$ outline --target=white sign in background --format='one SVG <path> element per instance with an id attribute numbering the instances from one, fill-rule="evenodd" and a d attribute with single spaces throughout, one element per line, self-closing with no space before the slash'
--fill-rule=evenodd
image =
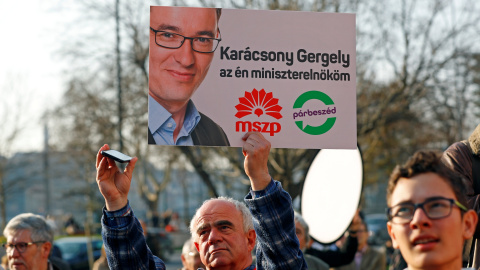
<path id="1" fill-rule="evenodd" d="M 219 24 L 222 39 L 216 51 L 207 76 L 195 93 L 192 99 L 199 110 L 208 116 L 223 128 L 232 146 L 243 146 L 242 135 L 248 130 L 259 131 L 272 143 L 272 147 L 283 148 L 356 149 L 356 77 L 355 14 L 303 12 L 223 9 Z M 278 106 L 273 107 L 270 112 L 260 104 L 268 98 L 273 105 L 278 98 Z M 265 71 L 273 73 L 277 77 L 271 78 Z M 254 89 L 258 91 L 258 97 L 250 97 L 251 93 L 257 94 Z M 245 108 L 241 103 L 250 107 L 250 114 Z M 243 108 L 243 114 L 238 114 L 238 108 Z M 312 73 L 317 73 L 318 78 L 312 78 Z"/>

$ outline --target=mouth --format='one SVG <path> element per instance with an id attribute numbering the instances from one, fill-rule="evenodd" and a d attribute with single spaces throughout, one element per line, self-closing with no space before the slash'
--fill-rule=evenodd
<path id="1" fill-rule="evenodd" d="M 228 250 L 225 248 L 218 248 L 216 249 L 215 249 L 209 252 L 211 256 L 212 255 L 213 255 L 220 252 Z"/>
<path id="2" fill-rule="evenodd" d="M 413 246 L 418 248 L 423 251 L 429 250 L 434 248 L 439 241 L 439 239 L 434 237 L 420 237 L 422 238 L 417 238 L 412 241 L 412 244 Z"/>
<path id="3" fill-rule="evenodd" d="M 189 72 L 185 72 L 174 70 L 167 70 L 172 77 L 180 81 L 190 81 L 194 78 L 195 74 L 196 73 Z"/>
<path id="4" fill-rule="evenodd" d="M 17 268 L 22 267 L 25 265 L 21 262 L 14 262 L 11 264 L 11 268 L 15 268 L 13 269 Z"/>

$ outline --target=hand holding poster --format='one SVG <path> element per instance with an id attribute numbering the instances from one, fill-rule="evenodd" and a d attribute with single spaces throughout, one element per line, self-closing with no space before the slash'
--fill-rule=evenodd
<path id="1" fill-rule="evenodd" d="M 149 144 L 182 145 L 243 146 L 242 135 L 249 131 L 261 132 L 271 143 L 273 147 L 298 148 L 337 148 L 356 149 L 355 32 L 355 15 L 348 14 L 278 11 L 244 10 L 151 6 L 149 104 Z"/>

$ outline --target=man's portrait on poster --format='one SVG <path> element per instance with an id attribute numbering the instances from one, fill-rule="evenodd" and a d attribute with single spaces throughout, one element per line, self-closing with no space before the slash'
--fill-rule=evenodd
<path id="1" fill-rule="evenodd" d="M 223 129 L 207 116 L 198 111 L 191 99 L 192 96 L 206 77 L 216 49 L 221 40 L 220 30 L 218 24 L 221 14 L 221 9 L 213 8 L 194 8 L 155 6 L 150 9 L 150 27 L 149 98 L 148 143 L 163 145 L 195 145 L 218 146 L 230 146 L 229 141 Z"/>

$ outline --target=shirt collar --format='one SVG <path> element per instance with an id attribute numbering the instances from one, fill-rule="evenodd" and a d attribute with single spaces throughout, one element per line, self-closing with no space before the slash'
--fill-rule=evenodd
<path id="1" fill-rule="evenodd" d="M 184 120 L 184 129 L 188 133 L 184 135 L 190 135 L 193 130 L 196 126 L 200 120 L 201 117 L 193 102 L 189 100 Z M 180 134 L 178 135 L 182 135 L 184 134 Z"/>
<path id="2" fill-rule="evenodd" d="M 148 107 L 148 126 L 151 132 L 153 133 L 157 130 L 171 117 L 171 114 L 151 96 L 149 94 Z"/>
<path id="3" fill-rule="evenodd" d="M 166 122 L 171 118 L 172 114 L 170 113 L 151 96 L 149 94 L 148 107 L 148 126 L 152 134 L 156 132 Z M 200 121 L 201 117 L 192 100 L 189 100 L 186 111 L 183 125 L 183 129 L 181 129 L 179 136 L 187 136 L 191 133 L 198 123 Z"/>

